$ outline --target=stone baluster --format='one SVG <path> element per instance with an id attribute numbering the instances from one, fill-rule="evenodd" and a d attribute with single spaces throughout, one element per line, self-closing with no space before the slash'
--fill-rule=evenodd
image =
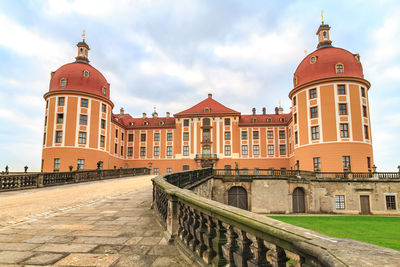
<path id="1" fill-rule="evenodd" d="M 272 264 L 273 267 L 286 267 L 286 262 L 288 261 L 288 257 L 287 259 L 286 254 L 283 248 L 280 247 L 272 244 L 270 252 L 269 250 L 268 253 L 268 258 Z"/>
<path id="2" fill-rule="evenodd" d="M 202 258 L 203 253 L 207 248 L 207 246 L 205 244 L 204 235 L 207 231 L 207 221 L 203 213 L 202 213 L 198 211 L 194 211 L 196 212 L 199 219 L 199 226 L 195 234 L 197 239 L 198 241 L 199 239 L 199 244 L 196 248 L 195 251 L 198 256 Z"/>
<path id="3" fill-rule="evenodd" d="M 206 247 L 206 249 L 203 254 L 202 258 L 206 264 L 211 264 L 213 259 L 216 254 L 214 250 L 213 244 L 213 240 L 216 235 L 215 226 L 215 224 L 212 218 L 212 217 L 207 215 L 206 218 L 206 225 L 207 229 L 203 236 L 204 243 Z"/>
<path id="4" fill-rule="evenodd" d="M 291 265 L 291 266 L 295 267 L 299 267 L 304 266 L 305 260 L 304 258 L 297 254 L 287 250 L 285 250 L 285 254 L 288 261 L 290 258 L 292 262 Z"/>
<path id="5" fill-rule="evenodd" d="M 234 253 L 238 247 L 237 244 L 237 240 L 236 242 L 237 235 L 234 230 L 232 226 L 226 223 L 223 223 L 223 225 L 227 231 L 226 232 L 226 237 L 227 241 L 223 247 L 222 248 L 223 253 L 224 257 L 227 261 L 227 266 L 232 267 L 230 266 L 235 266 L 234 259 Z"/>
<path id="6" fill-rule="evenodd" d="M 174 196 L 169 196 L 168 201 L 167 215 L 167 219 L 166 223 L 167 231 L 171 236 L 170 235 L 170 240 L 174 240 L 172 239 L 177 235 L 179 226 L 178 217 L 178 209 L 177 198 Z"/>
<path id="7" fill-rule="evenodd" d="M 188 233 L 186 229 L 185 228 L 185 224 L 187 219 L 187 215 L 185 211 L 185 207 L 183 203 L 180 202 L 179 204 L 180 208 L 179 211 L 180 213 L 179 218 L 179 222 L 180 228 L 178 232 L 179 238 L 183 241 Z"/>
<path id="8" fill-rule="evenodd" d="M 189 226 L 190 233 L 193 238 L 189 241 L 189 247 L 192 251 L 196 251 L 196 249 L 200 242 L 196 235 L 196 231 L 197 232 L 200 225 L 200 219 L 194 208 L 190 208 L 190 214 L 193 221 Z"/>
<path id="9" fill-rule="evenodd" d="M 216 256 L 212 261 L 212 265 L 215 266 L 224 266 L 227 264 L 227 260 L 225 259 L 223 254 L 222 247 L 226 242 L 227 241 L 225 236 L 226 230 L 222 224 L 221 220 L 216 220 L 216 235 L 213 240 L 213 247 L 216 254 Z"/>
<path id="10" fill-rule="evenodd" d="M 235 265 L 238 266 L 247 266 L 247 261 L 252 258 L 251 249 L 250 251 L 251 240 L 247 238 L 246 232 L 240 229 L 234 229 L 234 230 L 238 237 L 237 238 L 238 247 L 234 253 L 234 257 Z"/>
<path id="11" fill-rule="evenodd" d="M 185 212 L 187 215 L 187 219 L 184 223 L 185 229 L 187 231 L 187 235 L 185 237 L 184 241 L 185 245 L 189 247 L 189 244 L 193 238 L 193 236 L 190 230 L 191 227 L 194 222 L 194 221 L 193 217 L 192 212 L 189 206 L 185 206 Z"/>
<path id="12" fill-rule="evenodd" d="M 272 267 L 272 265 L 268 262 L 267 261 L 266 255 L 269 248 L 266 247 L 263 240 L 262 239 L 250 234 L 247 234 L 248 238 L 250 239 L 252 243 L 250 248 L 253 256 L 249 261 L 248 259 L 247 265 L 250 267 L 256 266 L 265 267 Z"/>

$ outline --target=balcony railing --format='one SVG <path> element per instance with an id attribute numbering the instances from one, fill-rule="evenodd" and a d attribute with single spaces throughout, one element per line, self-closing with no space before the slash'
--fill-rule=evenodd
<path id="1" fill-rule="evenodd" d="M 218 159 L 217 154 L 196 154 L 196 159 L 217 159 L 217 157 Z"/>

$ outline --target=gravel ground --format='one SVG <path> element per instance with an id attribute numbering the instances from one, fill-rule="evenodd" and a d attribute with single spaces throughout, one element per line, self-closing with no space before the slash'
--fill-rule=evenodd
<path id="1" fill-rule="evenodd" d="M 154 176 L 136 176 L 91 182 L 50 187 L 37 189 L 26 190 L 6 192 L 0 192 L 0 225 L 12 224 L 34 219 L 35 217 L 42 216 L 73 208 L 95 203 L 111 197 L 139 190 L 148 187 L 150 190 L 152 185 L 151 180 Z"/>

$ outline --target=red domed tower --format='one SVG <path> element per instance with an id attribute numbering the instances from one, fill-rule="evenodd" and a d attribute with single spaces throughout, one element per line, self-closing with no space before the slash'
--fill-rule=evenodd
<path id="1" fill-rule="evenodd" d="M 51 74 L 49 90 L 44 96 L 46 103 L 46 110 L 42 157 L 42 171 L 46 172 L 59 171 L 69 171 L 71 165 L 73 170 L 80 169 L 95 169 L 98 161 L 108 167 L 110 144 L 109 139 L 111 115 L 113 104 L 110 100 L 110 85 L 102 74 L 95 68 L 89 64 L 88 53 L 90 49 L 83 33 L 83 40 L 77 44 L 78 52 L 75 62 L 64 65 Z"/>
<path id="2" fill-rule="evenodd" d="M 340 48 L 333 47 L 329 34 L 330 26 L 322 22 L 317 32 L 319 41 L 316 50 L 304 58 L 297 68 L 294 74 L 294 87 L 289 94 L 292 104 L 293 119 L 290 127 L 293 155 L 290 161 L 291 168 L 299 168 L 303 170 L 340 171 L 349 170 L 358 172 L 371 170 L 373 163 L 373 158 L 368 96 L 370 84 L 364 77 L 359 55 Z"/>

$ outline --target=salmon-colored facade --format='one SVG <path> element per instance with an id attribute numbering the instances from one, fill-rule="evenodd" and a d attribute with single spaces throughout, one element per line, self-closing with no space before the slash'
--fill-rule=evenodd
<path id="1" fill-rule="evenodd" d="M 360 172 L 371 170 L 373 163 L 371 132 L 368 99 L 369 82 L 364 79 L 361 65 L 358 54 L 353 54 L 343 49 L 332 47 L 329 38 L 329 25 L 322 24 L 316 33 L 319 37 L 318 49 L 305 57 L 298 67 L 294 75 L 294 87 L 289 94 L 292 104 L 290 113 L 284 113 L 282 107 L 277 107 L 274 113 L 268 115 L 264 107 L 260 115 L 254 108 L 251 115 L 244 115 L 223 105 L 212 98 L 211 94 L 197 105 L 171 116 L 159 117 L 156 111 L 150 116 L 144 114 L 139 118 L 133 118 L 121 109 L 118 115 L 111 112 L 114 106 L 110 99 L 110 86 L 102 74 L 89 64 L 88 55 L 89 46 L 83 41 L 78 44 L 78 54 L 76 62 L 64 65 L 52 74 L 49 92 L 45 94 L 46 106 L 42 162 L 42 171 L 66 171 L 79 168 L 90 169 L 101 168 L 151 167 L 156 174 L 212 166 L 219 168 L 261 169 L 274 168 L 313 170 L 328 172 L 340 172 L 347 170 Z"/>

